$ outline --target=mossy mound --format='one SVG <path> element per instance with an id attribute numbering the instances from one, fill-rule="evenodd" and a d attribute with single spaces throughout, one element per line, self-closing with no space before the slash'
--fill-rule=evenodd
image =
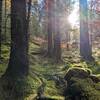
<path id="1" fill-rule="evenodd" d="M 80 68 L 72 68 L 70 69 L 69 69 L 65 76 L 65 79 L 67 82 L 68 83 L 64 94 L 65 96 L 65 100 L 100 100 L 100 81 L 98 76 L 94 75 L 91 74 L 93 73 L 89 70 Z"/>
<path id="2" fill-rule="evenodd" d="M 72 77 L 76 77 L 84 79 L 85 78 L 89 77 L 91 73 L 91 70 L 82 68 L 75 67 L 73 68 L 69 68 L 64 78 L 66 79 L 64 80 L 67 80 L 69 82 L 71 78 Z"/>
<path id="3" fill-rule="evenodd" d="M 25 98 L 29 95 L 33 93 L 34 93 L 34 89 L 33 91 L 34 87 L 32 83 L 33 79 L 28 76 L 28 77 L 25 78 L 23 77 L 13 79 L 10 77 L 4 77 L 0 78 L 1 83 L 0 84 L 0 100 L 24 100 L 24 98 Z"/>

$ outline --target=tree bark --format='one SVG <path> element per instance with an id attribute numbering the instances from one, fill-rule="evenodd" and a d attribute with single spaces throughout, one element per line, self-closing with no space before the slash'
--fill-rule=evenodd
<path id="1" fill-rule="evenodd" d="M 56 23 L 59 25 L 54 26 L 57 27 L 55 31 L 54 40 L 54 54 L 55 60 L 58 64 L 59 61 L 61 61 L 61 41 L 60 37 L 59 24 L 59 20 L 60 19 L 56 20 Z"/>
<path id="2" fill-rule="evenodd" d="M 4 36 L 4 41 L 6 44 L 7 40 L 7 26 L 6 28 L 7 24 L 7 0 L 4 1 L 5 5 L 4 3 L 5 7 L 4 5 L 5 9 L 5 11 L 4 15 L 5 19 L 4 26 L 5 29 L 4 30 L 5 38 Z"/>
<path id="3" fill-rule="evenodd" d="M 55 12 L 55 16 L 54 14 L 55 18 L 54 17 L 55 22 L 55 26 L 54 39 L 54 57 L 56 62 L 59 63 L 61 60 L 61 40 L 60 36 L 61 38 L 60 33 L 60 18 L 59 14 Z M 57 3 L 56 5 L 57 1 L 55 1 L 55 9 L 57 8 Z M 59 8 L 58 7 L 58 9 L 59 9 Z M 57 10 L 55 10 L 55 11 L 56 11 Z"/>
<path id="4" fill-rule="evenodd" d="M 92 51 L 89 38 L 88 25 L 88 11 L 87 4 L 87 0 L 81 0 L 79 1 L 80 5 L 79 3 L 80 7 L 80 53 L 81 57 L 85 60 L 91 60 L 92 56 Z"/>
<path id="5" fill-rule="evenodd" d="M 47 30 L 48 34 L 48 56 L 51 57 L 52 57 L 53 51 L 53 45 L 52 32 L 52 8 L 53 0 L 47 0 L 47 9 L 48 15 L 47 13 L 48 18 L 48 22 L 47 20 L 48 24 Z"/>
<path id="6" fill-rule="evenodd" d="M 0 59 L 1 57 L 1 40 L 2 28 L 2 0 L 0 0 Z"/>
<path id="7" fill-rule="evenodd" d="M 11 0 L 11 50 L 9 62 L 8 67 L 5 74 L 8 75 L 15 77 L 16 75 L 16 77 L 25 76 L 28 74 L 29 67 L 28 54 L 28 38 L 27 27 L 26 12 L 26 0 Z"/>

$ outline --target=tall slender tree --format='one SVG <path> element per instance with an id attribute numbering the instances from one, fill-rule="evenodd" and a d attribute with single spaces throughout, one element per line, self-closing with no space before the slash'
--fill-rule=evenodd
<path id="1" fill-rule="evenodd" d="M 6 44 L 7 40 L 7 26 L 6 28 L 7 24 L 7 0 L 4 1 L 5 5 L 4 3 L 5 7 L 4 5 L 5 9 L 4 14 L 5 12 L 4 18 L 5 16 L 4 28 L 5 39 L 4 39 Z"/>
<path id="2" fill-rule="evenodd" d="M 80 12 L 80 53 L 81 57 L 85 60 L 91 60 L 92 58 L 92 49 L 90 43 L 89 37 L 88 26 L 88 13 L 87 0 L 79 0 Z"/>
<path id="3" fill-rule="evenodd" d="M 59 63 L 57 62 L 61 61 L 61 43 L 60 30 L 60 19 L 59 10 L 59 6 L 60 2 L 59 1 L 61 0 L 57 1 L 59 0 L 55 0 L 55 5 L 54 3 L 55 7 L 54 5 L 55 9 L 55 15 L 54 13 L 55 18 L 53 19 L 55 19 L 54 23 L 55 21 L 55 26 L 54 39 L 54 57 L 56 62 Z M 58 4 L 58 5 L 57 6 L 57 4 Z"/>
<path id="4" fill-rule="evenodd" d="M 53 43 L 52 39 L 53 41 L 52 36 L 53 36 L 52 33 L 52 8 L 53 0 L 46 0 L 46 6 L 47 12 L 48 22 L 47 20 L 48 26 L 47 24 L 48 28 L 47 26 L 48 38 L 48 56 L 51 57 L 53 53 Z"/>
<path id="5" fill-rule="evenodd" d="M 0 0 L 0 59 L 1 57 L 1 38 L 2 26 L 2 1 L 4 0 Z"/>
<path id="6" fill-rule="evenodd" d="M 11 0 L 11 50 L 9 62 L 8 67 L 5 74 L 5 75 L 9 76 L 7 75 L 11 76 L 16 77 L 14 76 L 18 77 L 17 76 L 19 77 L 22 76 L 26 76 L 28 73 L 29 64 L 28 63 L 28 38 L 27 27 L 26 6 L 26 0 Z"/>

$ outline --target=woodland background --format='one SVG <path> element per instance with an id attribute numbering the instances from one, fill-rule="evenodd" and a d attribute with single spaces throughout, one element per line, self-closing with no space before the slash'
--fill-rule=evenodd
<path id="1" fill-rule="evenodd" d="M 38 0 L 0 0 L 0 100 L 65 100 L 100 100 L 100 0 Z"/>

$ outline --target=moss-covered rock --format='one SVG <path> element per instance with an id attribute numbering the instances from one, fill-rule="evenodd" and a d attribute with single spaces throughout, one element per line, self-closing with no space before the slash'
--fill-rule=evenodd
<path id="1" fill-rule="evenodd" d="M 69 82 L 71 78 L 72 77 L 76 77 L 84 79 L 85 78 L 89 77 L 91 73 L 91 71 L 86 69 L 75 67 L 74 68 L 70 68 L 67 72 L 64 78 L 66 79 L 64 80 L 67 80 Z"/>
<path id="2" fill-rule="evenodd" d="M 65 80 L 67 80 L 67 84 L 68 82 L 66 89 L 65 94 L 64 92 L 65 96 L 65 100 L 100 100 L 100 84 L 99 79 L 96 75 L 92 75 L 92 72 L 86 69 L 78 68 L 71 68 L 71 70 L 70 68 L 65 76 Z"/>

